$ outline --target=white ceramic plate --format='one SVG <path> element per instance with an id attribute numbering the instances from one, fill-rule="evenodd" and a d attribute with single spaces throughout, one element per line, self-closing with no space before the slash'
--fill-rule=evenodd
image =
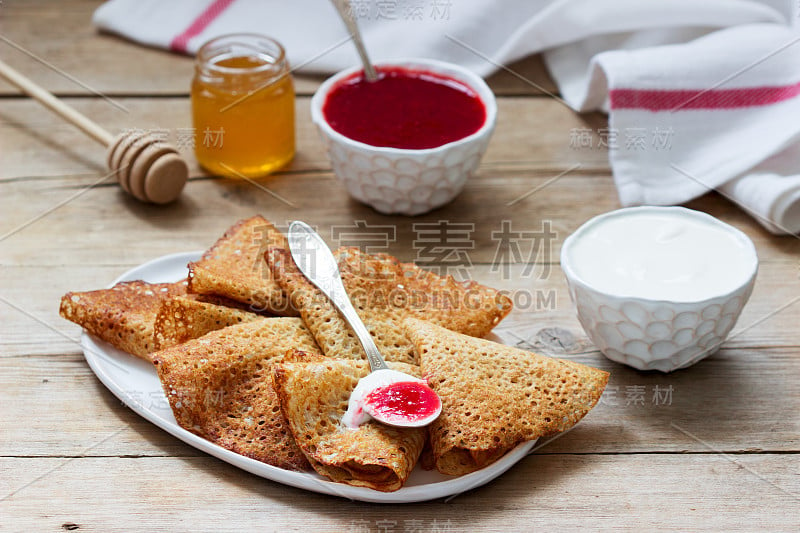
<path id="1" fill-rule="evenodd" d="M 180 427 L 176 422 L 162 389 L 154 367 L 142 359 L 127 354 L 84 332 L 82 339 L 85 357 L 92 370 L 109 390 L 138 414 L 164 430 L 194 447 L 251 473 L 278 482 L 312 491 L 366 502 L 397 503 L 424 501 L 451 496 L 480 486 L 499 476 L 525 456 L 533 448 L 534 442 L 521 444 L 492 465 L 479 471 L 459 477 L 446 476 L 434 471 L 426 471 L 418 467 L 412 472 L 404 486 L 398 491 L 388 493 L 331 482 L 315 473 L 287 471 L 235 453 L 214 444 Z M 187 276 L 187 263 L 199 259 L 201 252 L 166 255 L 141 265 L 125 273 L 112 283 L 139 279 L 155 283 L 179 281 Z"/>

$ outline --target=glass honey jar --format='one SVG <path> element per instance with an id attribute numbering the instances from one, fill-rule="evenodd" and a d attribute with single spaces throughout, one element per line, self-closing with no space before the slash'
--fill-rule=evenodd
<path id="1" fill-rule="evenodd" d="M 276 40 L 256 34 L 231 34 L 214 39 L 204 44 L 196 54 L 195 73 L 191 89 L 192 110 L 196 157 L 202 166 L 215 174 L 235 178 L 255 178 L 267 175 L 281 168 L 290 162 L 295 152 L 295 93 L 284 49 Z"/>

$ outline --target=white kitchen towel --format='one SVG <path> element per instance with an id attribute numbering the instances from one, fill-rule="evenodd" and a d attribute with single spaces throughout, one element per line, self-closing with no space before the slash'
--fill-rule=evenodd
<path id="1" fill-rule="evenodd" d="M 800 57 L 800 33 L 796 31 L 797 2 L 793 0 L 510 0 L 491 3 L 484 0 L 350 0 L 372 58 L 377 61 L 401 57 L 429 57 L 461 64 L 485 76 L 527 55 L 542 51 L 564 103 L 578 111 L 601 110 L 609 112 L 609 127 L 597 132 L 564 132 L 565 142 L 576 143 L 575 148 L 607 147 L 621 204 L 682 204 L 714 188 L 738 204 L 774 233 L 800 233 Z M 309 72 L 334 72 L 358 62 L 344 28 L 328 0 L 109 0 L 96 10 L 93 21 L 100 28 L 152 46 L 193 54 L 209 38 L 232 32 L 254 32 L 271 35 L 284 44 L 294 69 Z"/>

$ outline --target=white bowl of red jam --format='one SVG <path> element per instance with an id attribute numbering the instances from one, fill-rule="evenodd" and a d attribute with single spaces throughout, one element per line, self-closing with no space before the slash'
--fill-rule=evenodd
<path id="1" fill-rule="evenodd" d="M 340 72 L 324 82 L 311 99 L 311 116 L 326 144 L 334 172 L 343 182 L 352 197 L 385 214 L 419 215 L 448 203 L 460 193 L 469 177 L 475 172 L 486 149 L 495 126 L 497 110 L 494 95 L 482 78 L 457 65 L 426 59 L 406 59 L 377 64 L 378 81 L 367 81 L 360 66 Z"/>

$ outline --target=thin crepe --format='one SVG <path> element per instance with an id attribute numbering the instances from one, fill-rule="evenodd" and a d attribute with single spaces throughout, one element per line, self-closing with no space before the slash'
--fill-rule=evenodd
<path id="1" fill-rule="evenodd" d="M 461 475 L 483 468 L 495 461 L 518 444 L 569 429 L 589 412 L 598 401 L 608 381 L 609 373 L 579 363 L 552 358 L 485 340 L 462 335 L 426 322 L 411 319 L 405 322 L 405 331 L 420 356 L 422 373 L 442 401 L 442 414 L 429 428 L 436 468 L 444 474 Z"/>
<path id="2" fill-rule="evenodd" d="M 283 318 L 264 318 L 214 331 L 204 336 L 153 354 L 153 359 L 164 390 L 178 424 L 190 431 L 227 449 L 277 467 L 292 470 L 307 470 L 310 466 L 290 433 L 272 384 L 272 365 L 282 360 L 287 351 L 299 349 L 318 354 L 319 350 L 313 338 L 300 319 L 287 317 Z"/>
<path id="3" fill-rule="evenodd" d="M 355 429 L 343 428 L 341 420 L 347 408 L 348 400 L 359 379 L 370 373 L 367 361 L 357 361 L 310 356 L 295 352 L 295 362 L 290 362 L 290 358 L 274 367 L 275 387 L 285 416 L 297 443 L 316 471 L 334 481 L 388 492 L 400 489 L 416 464 L 426 440 L 426 428 L 395 428 L 371 420 Z M 418 367 L 392 362 L 393 369 L 419 376 Z"/>
<path id="4" fill-rule="evenodd" d="M 204 254 L 200 260 L 189 264 L 189 292 L 200 294 L 222 296 L 251 306 L 254 311 L 267 311 L 278 316 L 297 316 L 297 312 L 290 307 L 287 299 L 280 287 L 272 278 L 271 272 L 264 260 L 264 252 L 270 246 L 287 246 L 286 238 L 276 227 L 260 215 L 240 221 L 226 231 L 224 235 Z"/>
<path id="5" fill-rule="evenodd" d="M 403 333 L 402 325 L 405 318 L 416 318 L 428 320 L 450 329 L 474 336 L 484 336 L 511 311 L 511 299 L 497 291 L 474 282 L 457 282 L 451 276 L 444 277 L 423 270 L 413 264 L 400 262 L 395 258 L 386 254 L 366 254 L 355 248 L 341 248 L 335 252 L 344 285 L 353 304 L 386 360 L 414 364 L 418 363 L 413 347 Z M 365 359 L 365 354 L 353 331 L 326 297 L 306 279 L 297 267 L 287 250 L 275 247 L 267 251 L 267 261 L 277 281 L 314 335 L 325 354 L 329 357 L 351 359 Z"/>
<path id="6" fill-rule="evenodd" d="M 211 332 L 228 326 L 260 319 L 262 316 L 243 309 L 244 305 L 231 301 L 221 302 L 218 298 L 199 295 L 188 295 L 171 298 L 162 302 L 154 323 L 154 351 L 160 350 L 183 343 Z"/>
<path id="7" fill-rule="evenodd" d="M 118 283 L 113 288 L 82 292 L 69 292 L 62 297 L 59 311 L 61 316 L 81 326 L 88 332 L 121 350 L 146 360 L 150 361 L 150 353 L 154 351 L 154 324 L 161 305 L 164 301 L 178 295 L 187 294 L 186 280 L 175 283 L 149 283 L 138 280 Z"/>

